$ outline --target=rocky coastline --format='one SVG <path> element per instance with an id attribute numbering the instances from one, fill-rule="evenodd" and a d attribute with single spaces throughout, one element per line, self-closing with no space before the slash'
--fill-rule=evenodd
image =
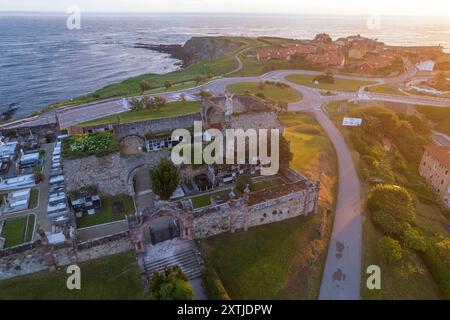
<path id="1" fill-rule="evenodd" d="M 175 59 L 180 60 L 180 66 L 185 67 L 194 64 L 203 60 L 213 59 L 233 51 L 240 47 L 242 43 L 235 41 L 233 41 L 225 37 L 193 37 L 187 41 L 184 45 L 174 44 L 148 44 L 140 42 L 134 44 L 134 48 L 141 48 L 168 54 Z"/>

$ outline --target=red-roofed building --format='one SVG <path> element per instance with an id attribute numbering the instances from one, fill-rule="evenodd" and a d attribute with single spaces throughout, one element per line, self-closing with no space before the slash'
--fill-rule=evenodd
<path id="1" fill-rule="evenodd" d="M 395 59 L 394 57 L 387 55 L 380 55 L 382 56 L 371 57 L 366 59 L 358 64 L 358 68 L 363 72 L 371 72 L 375 71 L 391 66 Z"/>
<path id="2" fill-rule="evenodd" d="M 257 60 L 260 61 L 265 61 L 273 59 L 290 59 L 291 54 L 289 49 L 287 48 L 281 48 L 279 49 L 262 49 L 257 52 Z"/>
<path id="3" fill-rule="evenodd" d="M 316 64 L 324 66 L 337 66 L 342 65 L 345 61 L 345 56 L 340 52 L 325 52 L 321 54 L 311 54 L 306 57 L 306 61 L 307 61 L 313 64 Z"/>
<path id="4" fill-rule="evenodd" d="M 257 52 L 257 57 L 258 61 L 267 61 L 273 59 L 283 59 L 290 60 L 291 56 L 295 54 L 308 54 L 317 52 L 317 47 L 312 45 L 306 45 L 300 44 L 302 45 L 297 45 L 293 47 L 276 49 L 262 49 Z"/>
<path id="5" fill-rule="evenodd" d="M 419 169 L 420 174 L 433 188 L 439 195 L 442 200 L 450 207 L 450 146 L 426 146 L 425 150 Z"/>
<path id="6" fill-rule="evenodd" d="M 352 43 L 348 53 L 349 58 L 358 60 L 363 58 L 366 54 L 368 50 L 368 47 L 365 42 L 359 41 Z"/>

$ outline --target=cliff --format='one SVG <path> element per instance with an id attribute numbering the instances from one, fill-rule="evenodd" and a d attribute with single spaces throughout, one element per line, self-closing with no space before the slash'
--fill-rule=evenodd
<path id="1" fill-rule="evenodd" d="M 193 37 L 183 45 L 153 45 L 141 43 L 136 43 L 135 48 L 143 48 L 169 54 L 174 58 L 183 61 L 183 66 L 187 66 L 203 60 L 214 59 L 237 49 L 244 44 L 224 37 Z"/>

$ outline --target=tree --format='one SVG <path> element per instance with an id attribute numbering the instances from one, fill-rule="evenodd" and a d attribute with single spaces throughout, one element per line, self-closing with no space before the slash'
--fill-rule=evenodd
<path id="1" fill-rule="evenodd" d="M 186 99 L 186 92 L 185 94 L 184 92 L 180 94 L 180 101 L 181 101 L 183 105 L 185 105 L 187 100 Z"/>
<path id="2" fill-rule="evenodd" d="M 279 148 L 280 156 L 280 168 L 289 168 L 289 165 L 293 158 L 293 154 L 291 151 L 290 147 L 290 143 L 284 136 L 280 136 L 280 150 Z"/>
<path id="3" fill-rule="evenodd" d="M 142 109 L 142 101 L 136 98 L 132 98 L 130 101 L 131 109 L 133 111 L 138 111 Z"/>
<path id="4" fill-rule="evenodd" d="M 264 90 L 266 85 L 265 81 L 259 81 L 258 86 L 258 87 L 260 90 Z"/>
<path id="5" fill-rule="evenodd" d="M 142 93 L 150 89 L 151 88 L 150 84 L 147 80 L 143 80 L 139 82 L 139 85 Z"/>
<path id="6" fill-rule="evenodd" d="M 166 267 L 163 273 L 156 272 L 150 280 L 150 289 L 149 293 L 151 297 L 160 300 L 194 300 L 194 291 L 192 287 L 188 284 L 188 279 L 179 266 L 175 266 L 173 267 Z"/>
<path id="7" fill-rule="evenodd" d="M 203 101 L 209 100 L 212 96 L 211 92 L 205 90 L 201 90 L 197 95 L 200 96 Z"/>
<path id="8" fill-rule="evenodd" d="M 152 98 L 151 100 L 149 96 L 143 96 L 141 100 L 143 110 L 144 109 L 150 108 Z"/>
<path id="9" fill-rule="evenodd" d="M 43 179 L 43 169 L 40 167 L 36 167 L 34 170 L 33 175 L 34 173 L 34 179 L 36 184 L 40 183 Z"/>
<path id="10" fill-rule="evenodd" d="M 180 176 L 177 168 L 172 162 L 167 159 L 163 158 L 160 162 L 151 172 L 151 176 L 152 188 L 155 193 L 161 197 L 161 199 L 166 200 L 170 199 L 171 196 L 178 186 L 180 182 Z"/>
<path id="11" fill-rule="evenodd" d="M 243 193 L 247 186 L 248 185 L 251 191 L 254 188 L 252 179 L 251 178 L 249 175 L 242 175 L 236 179 L 235 189 Z"/>
<path id="12" fill-rule="evenodd" d="M 399 242 L 398 241 L 391 238 L 385 236 L 378 241 L 378 249 L 379 249 L 382 256 L 389 264 L 398 262 L 402 260 L 403 256 L 402 249 Z"/>
<path id="13" fill-rule="evenodd" d="M 281 111 L 286 112 L 288 111 L 288 103 L 284 101 L 281 101 L 277 103 L 277 104 Z"/>
<path id="14" fill-rule="evenodd" d="M 156 96 L 154 99 L 155 106 L 156 106 L 158 112 L 160 109 L 160 108 L 165 106 L 167 102 L 166 98 L 161 96 Z"/>
<path id="15" fill-rule="evenodd" d="M 168 90 L 171 86 L 172 88 L 172 83 L 169 81 L 165 81 L 164 84 L 165 89 Z"/>
<path id="16" fill-rule="evenodd" d="M 415 219 L 415 210 L 413 200 L 411 194 L 404 188 L 399 186 L 386 184 L 380 184 L 371 189 L 367 203 L 367 206 L 370 212 L 381 212 L 392 215 L 397 220 L 401 222 L 413 222 Z"/>
<path id="17" fill-rule="evenodd" d="M 200 84 L 201 82 L 205 81 L 206 77 L 204 75 L 200 75 L 200 74 L 196 76 L 195 79 L 196 85 Z"/>
<path id="18" fill-rule="evenodd" d="M 404 229 L 403 230 L 402 239 L 405 245 L 412 249 L 424 252 L 426 250 L 428 246 L 428 244 L 425 238 L 418 229 L 415 228 L 408 224 L 406 224 Z"/>

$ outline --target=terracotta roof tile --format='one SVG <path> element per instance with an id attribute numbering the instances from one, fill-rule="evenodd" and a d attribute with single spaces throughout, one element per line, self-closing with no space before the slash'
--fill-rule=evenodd
<path id="1" fill-rule="evenodd" d="M 450 169 L 450 146 L 425 146 L 425 150 L 434 158 L 438 161 L 448 169 Z"/>

